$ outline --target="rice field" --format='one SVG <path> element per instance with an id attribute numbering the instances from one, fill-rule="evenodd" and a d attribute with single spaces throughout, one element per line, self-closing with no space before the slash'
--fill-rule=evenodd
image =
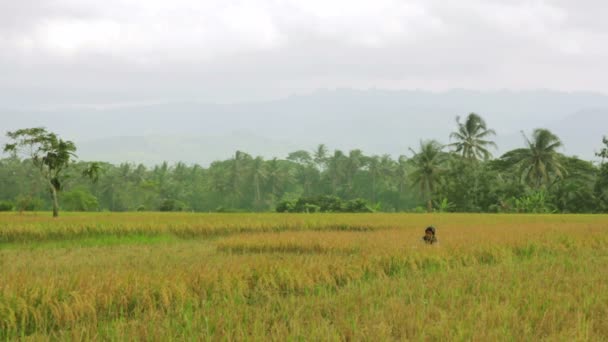
<path id="1" fill-rule="evenodd" d="M 608 216 L 575 215 L 370 214 L 216 214 L 126 213 L 65 214 L 55 221 L 48 213 L 19 214 L 0 213 L 0 340 L 116 340 L 186 340 L 391 341 L 488 340 L 608 341 Z M 420 242 L 425 226 L 430 224 L 436 225 L 439 244 L 430 246 Z"/>

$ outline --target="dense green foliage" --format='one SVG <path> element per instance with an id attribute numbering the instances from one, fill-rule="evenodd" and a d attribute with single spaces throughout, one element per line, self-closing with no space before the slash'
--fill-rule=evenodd
<path id="1" fill-rule="evenodd" d="M 4 151 L 9 153 L 15 158 L 20 155 L 25 155 L 31 162 L 33 166 L 39 170 L 51 195 L 52 202 L 53 216 L 57 218 L 59 209 L 58 197 L 58 193 L 63 190 L 63 184 L 67 177 L 65 173 L 75 157 L 76 147 L 72 141 L 60 139 L 55 133 L 49 132 L 44 128 L 28 128 L 6 133 L 12 141 L 4 146 Z M 87 200 L 88 206 L 79 205 L 72 209 L 81 210 L 85 210 L 91 205 L 91 201 L 97 201 L 91 195 L 83 192 L 82 194 L 76 193 L 70 197 L 78 196 L 83 197 L 80 202 Z M 83 170 L 83 174 L 91 178 L 96 178 L 98 169 L 96 163 L 91 163 L 87 169 Z"/>
<path id="2" fill-rule="evenodd" d="M 311 198 L 301 198 L 296 201 L 290 201 L 288 200 L 282 201 L 277 205 L 276 210 L 278 212 L 305 213 L 328 212 L 339 213 L 368 213 L 373 211 L 367 204 L 365 200 L 359 198 L 345 201 L 338 197 L 330 195 L 324 195 Z"/>
<path id="3" fill-rule="evenodd" d="M 594 190 L 594 194 L 598 201 L 598 209 L 604 212 L 608 212 L 608 163 L 605 162 L 608 157 L 608 138 L 604 136 L 603 142 L 605 147 L 596 155 L 602 158 L 602 162 L 600 166 L 595 184 Z"/>
<path id="4" fill-rule="evenodd" d="M 488 129 L 485 121 L 478 115 L 474 113 L 470 113 L 465 122 L 461 124 L 459 116 L 456 120 L 458 128 L 457 131 L 452 133 L 450 137 L 456 140 L 456 142 L 449 145 L 456 148 L 455 153 L 462 155 L 463 158 L 470 160 L 475 160 L 480 159 L 486 160 L 490 159 L 492 155 L 488 148 L 489 147 L 498 147 L 493 141 L 487 140 L 487 138 L 496 134 L 494 130 Z"/>
<path id="5" fill-rule="evenodd" d="M 311 152 L 302 150 L 291 153 L 284 160 L 276 158 L 268 160 L 239 151 L 230 159 L 215 162 L 208 166 L 164 163 L 150 168 L 142 165 L 76 162 L 63 171 L 62 192 L 58 194 L 63 209 L 78 211 L 275 211 L 351 211 L 344 207 L 372 208 L 377 211 L 532 212 L 592 213 L 608 211 L 608 168 L 606 164 L 595 165 L 590 162 L 560 154 L 561 140 L 550 131 L 542 129 L 535 130 L 531 138 L 525 137 L 525 147 L 508 152 L 498 159 L 492 159 L 488 148 L 495 145 L 487 138 L 494 133 L 480 117 L 473 113 L 462 123 L 458 120 L 457 132 L 452 135 L 456 142 L 447 146 L 435 141 L 422 142 L 418 150 L 395 159 L 390 156 L 366 155 L 360 150 L 345 152 L 336 149 L 332 154 L 323 144 Z M 34 159 L 13 157 L 0 160 L 0 200 L 17 210 L 46 210 L 53 206 L 48 194 L 48 184 L 38 171 Z M 322 198 L 338 198 L 340 210 L 332 209 L 324 210 L 317 200 Z M 608 141 L 604 140 L 606 146 L 597 156 L 608 157 Z"/>

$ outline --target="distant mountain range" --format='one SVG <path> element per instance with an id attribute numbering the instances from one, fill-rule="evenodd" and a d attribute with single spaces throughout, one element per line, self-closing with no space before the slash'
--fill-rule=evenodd
<path id="1" fill-rule="evenodd" d="M 77 142 L 80 159 L 152 164 L 164 161 L 208 164 L 214 160 L 229 158 L 238 149 L 255 155 L 284 158 L 289 152 L 299 149 L 312 149 L 322 142 L 332 149 L 337 148 L 345 150 L 359 148 L 370 154 L 406 154 L 409 147 L 416 148 L 421 139 L 436 139 L 447 144 L 449 135 L 455 126 L 455 117 L 477 112 L 499 133 L 495 139 L 500 149 L 495 155 L 523 145 L 522 129 L 529 135 L 534 128 L 542 127 L 549 128 L 561 137 L 565 145 L 564 153 L 591 160 L 601 145 L 601 137 L 608 134 L 608 96 L 590 93 L 567 93 L 547 91 L 512 91 L 480 92 L 459 90 L 437 93 L 422 91 L 398 91 L 342 89 L 295 96 L 273 101 L 231 104 L 179 103 L 157 103 L 103 106 L 37 106 L 33 103 L 0 110 L 3 131 L 24 127 L 43 126 Z"/>

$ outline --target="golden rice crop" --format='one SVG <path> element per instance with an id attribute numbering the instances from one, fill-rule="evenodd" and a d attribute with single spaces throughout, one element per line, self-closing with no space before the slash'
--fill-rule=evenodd
<path id="1" fill-rule="evenodd" d="M 94 214 L 67 214 L 57 220 L 45 214 L 0 214 L 0 341 L 27 338 L 38 340 L 73 339 L 150 340 L 187 339 L 220 340 L 538 340 L 607 340 L 608 331 L 608 217 L 587 215 L 499 215 L 313 214 L 309 215 L 251 214 L 158 214 L 154 213 Z M 429 247 L 420 241 L 425 225 L 436 224 L 440 244 Z"/>

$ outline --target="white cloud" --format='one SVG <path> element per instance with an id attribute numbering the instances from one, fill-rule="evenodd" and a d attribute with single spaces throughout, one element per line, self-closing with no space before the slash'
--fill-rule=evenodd
<path id="1" fill-rule="evenodd" d="M 189 0 L 159 1 L 110 0 L 103 2 L 63 0 L 58 2 L 69 15 L 55 15 L 39 20 L 31 29 L 17 34 L 19 41 L 32 41 L 47 52 L 60 55 L 72 55 L 79 52 L 121 54 L 128 59 L 146 60 L 151 53 L 159 53 L 158 57 L 202 58 L 206 59 L 232 53 L 273 48 L 287 42 L 291 32 L 305 32 L 325 38 L 366 46 L 378 46 L 420 38 L 425 33 L 439 30 L 442 26 L 441 19 L 432 15 L 421 2 L 408 2 L 388 0 L 368 1 L 363 0 L 307 1 L 288 0 L 284 1 L 265 0 L 254 3 L 250 1 L 193 1 Z M 83 18 L 73 17 L 71 13 L 86 13 L 91 15 Z"/>
<path id="2" fill-rule="evenodd" d="M 52 52 L 62 55 L 72 55 L 83 49 L 112 49 L 112 45 L 121 40 L 121 26 L 115 22 L 103 20 L 98 20 L 88 21 L 80 19 L 47 20 L 41 24 L 36 33 L 39 40 Z"/>
<path id="3" fill-rule="evenodd" d="M 32 0 L 0 1 L 0 73 L 18 75 L 22 84 L 55 84 L 73 88 L 115 89 L 120 84 L 125 90 L 157 87 L 156 95 L 166 93 L 167 78 L 184 87 L 183 92 L 174 88 L 174 93 L 184 93 L 195 85 L 229 94 L 234 89 L 250 92 L 290 91 L 353 85 L 360 87 L 457 88 L 533 88 L 580 89 L 608 91 L 601 75 L 608 73 L 605 61 L 608 56 L 608 25 L 599 13 L 608 8 L 608 3 L 596 0 L 458 0 L 143 0 Z M 14 85 L 16 77 L 5 77 L 0 86 Z M 88 82 L 81 76 L 89 72 Z"/>
<path id="4" fill-rule="evenodd" d="M 359 0 L 313 1 L 288 0 L 292 15 L 300 17 L 297 30 L 313 32 L 330 39 L 335 39 L 354 44 L 376 47 L 398 42 L 407 41 L 418 38 L 427 33 L 442 29 L 442 22 L 440 18 L 433 15 L 421 1 L 405 1 L 383 0 L 371 1 Z"/>
<path id="5" fill-rule="evenodd" d="M 502 3 L 491 3 L 493 2 L 480 3 L 475 7 L 479 12 L 479 16 L 486 20 L 488 26 L 497 28 L 505 34 L 533 41 L 537 44 L 544 45 L 563 53 L 570 54 L 579 54 L 584 52 L 582 47 L 579 43 L 577 35 L 565 27 L 569 16 L 568 11 L 564 8 L 554 6 L 547 2 L 537 1 L 525 1 L 516 6 L 511 3 L 506 2 Z"/>
<path id="6" fill-rule="evenodd" d="M 21 49 L 35 47 L 45 53 L 60 56 L 73 56 L 80 53 L 104 54 L 123 58 L 128 61 L 149 62 L 209 59 L 231 53 L 271 48 L 281 43 L 282 34 L 274 24 L 271 13 L 263 8 L 244 3 L 182 1 L 153 1 L 139 2 L 128 0 L 112 0 L 104 2 L 103 8 L 74 1 L 63 0 L 61 4 L 72 10 L 97 14 L 91 17 L 80 17 L 56 15 L 42 18 L 29 28 L 9 36 L 12 42 L 29 42 L 25 44 L 16 44 L 12 48 Z"/>

